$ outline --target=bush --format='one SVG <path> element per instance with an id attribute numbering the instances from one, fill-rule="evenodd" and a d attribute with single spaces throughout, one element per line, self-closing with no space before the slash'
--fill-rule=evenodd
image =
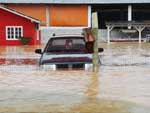
<path id="1" fill-rule="evenodd" d="M 19 40 L 23 43 L 21 44 L 26 45 L 30 42 L 31 38 L 32 37 L 19 37 Z"/>

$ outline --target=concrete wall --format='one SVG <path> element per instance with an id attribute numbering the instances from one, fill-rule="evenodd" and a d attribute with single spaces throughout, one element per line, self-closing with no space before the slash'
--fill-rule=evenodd
<path id="1" fill-rule="evenodd" d="M 41 32 L 41 39 L 42 43 L 46 43 L 52 36 L 54 32 L 56 35 L 56 36 L 59 35 L 69 34 L 69 35 L 73 34 L 74 35 L 81 35 L 82 31 L 81 29 L 74 29 L 76 28 L 71 29 L 67 28 L 69 29 L 65 28 L 66 29 L 60 29 L 56 28 L 58 29 L 53 28 L 51 29 L 42 29 Z"/>
<path id="2" fill-rule="evenodd" d="M 57 29 L 53 28 L 55 29 L 51 28 L 53 29 L 44 29 L 41 31 L 41 35 L 42 39 L 41 38 L 42 43 L 46 43 L 51 36 L 52 38 L 53 33 L 55 33 L 57 35 L 65 34 L 69 34 L 70 36 L 70 34 L 79 35 L 82 33 L 82 29 L 77 29 L 79 28 L 75 29 L 76 28 L 70 29 L 69 28 L 67 29 L 68 28 L 62 29 Z M 99 43 L 102 42 L 107 42 L 107 30 L 105 29 L 100 29 L 99 32 L 99 37 L 98 35 L 99 39 Z M 119 32 L 114 30 L 114 31 L 111 32 L 111 39 L 119 37 L 122 37 L 123 36 L 122 33 Z"/>
<path id="3" fill-rule="evenodd" d="M 82 33 L 82 29 L 77 29 L 79 28 L 75 29 L 76 28 L 70 29 L 65 28 L 67 29 L 55 29 L 51 28 L 53 29 L 43 29 L 41 32 L 41 36 L 42 38 L 41 39 L 42 43 L 46 43 L 52 36 L 54 32 L 56 35 L 56 36 L 59 35 L 69 34 L 69 35 L 73 34 L 74 35 L 81 35 Z M 106 42 L 107 31 L 105 30 L 99 30 L 99 42 Z"/>
<path id="4" fill-rule="evenodd" d="M 82 33 L 82 29 L 76 28 L 77 29 L 73 28 L 69 29 L 70 28 L 66 29 L 68 28 L 63 29 L 65 28 L 61 29 L 52 28 L 50 29 L 44 29 L 41 31 L 42 43 L 46 43 L 48 40 L 52 35 L 54 32 L 56 35 L 67 34 L 73 34 L 80 35 Z M 120 31 L 122 30 L 115 30 L 111 31 L 111 38 L 109 39 L 118 39 L 116 38 L 121 39 L 136 38 L 138 38 L 138 32 L 134 34 L 127 34 Z M 107 30 L 105 29 L 100 29 L 99 32 L 99 43 L 102 42 L 107 42 Z M 143 31 L 142 36 L 143 37 L 145 37 L 145 31 Z M 149 33 L 150 35 L 150 32 Z"/>

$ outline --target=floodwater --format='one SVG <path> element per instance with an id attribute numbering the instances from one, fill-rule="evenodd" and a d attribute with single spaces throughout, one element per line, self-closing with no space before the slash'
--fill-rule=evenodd
<path id="1" fill-rule="evenodd" d="M 150 44 L 146 43 L 139 44 L 135 43 L 111 43 L 110 45 L 104 44 L 99 45 L 104 48 L 105 51 L 101 54 L 101 65 L 98 73 L 92 73 L 92 71 L 76 70 L 68 70 L 46 71 L 39 69 L 38 64 L 39 55 L 34 54 L 34 49 L 41 47 L 35 46 L 26 46 L 14 47 L 10 46 L 4 47 L 0 46 L 0 112 L 41 112 L 64 113 L 150 113 L 150 48 Z"/>

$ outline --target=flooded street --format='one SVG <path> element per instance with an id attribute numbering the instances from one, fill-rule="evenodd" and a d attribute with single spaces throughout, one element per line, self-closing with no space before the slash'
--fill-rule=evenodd
<path id="1" fill-rule="evenodd" d="M 101 65 L 98 73 L 92 73 L 91 71 L 77 70 L 69 70 L 47 71 L 42 70 L 38 66 L 38 61 L 40 56 L 34 53 L 35 48 L 40 48 L 37 46 L 26 46 L 14 47 L 10 46 L 4 47 L 0 46 L 0 112 L 46 112 L 81 113 L 150 113 L 150 48 L 150 44 L 146 43 L 142 43 L 140 46 L 138 43 L 113 43 L 109 45 L 106 44 L 102 44 L 99 46 L 104 48 L 104 52 L 100 55 L 101 61 Z"/>

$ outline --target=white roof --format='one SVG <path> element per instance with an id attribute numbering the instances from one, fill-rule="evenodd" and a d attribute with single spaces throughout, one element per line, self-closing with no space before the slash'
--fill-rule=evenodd
<path id="1" fill-rule="evenodd" d="M 31 17 L 25 15 L 16 11 L 5 7 L 0 5 L 0 9 L 10 12 L 14 14 L 22 17 L 30 20 L 37 23 L 40 23 L 40 21 Z"/>

